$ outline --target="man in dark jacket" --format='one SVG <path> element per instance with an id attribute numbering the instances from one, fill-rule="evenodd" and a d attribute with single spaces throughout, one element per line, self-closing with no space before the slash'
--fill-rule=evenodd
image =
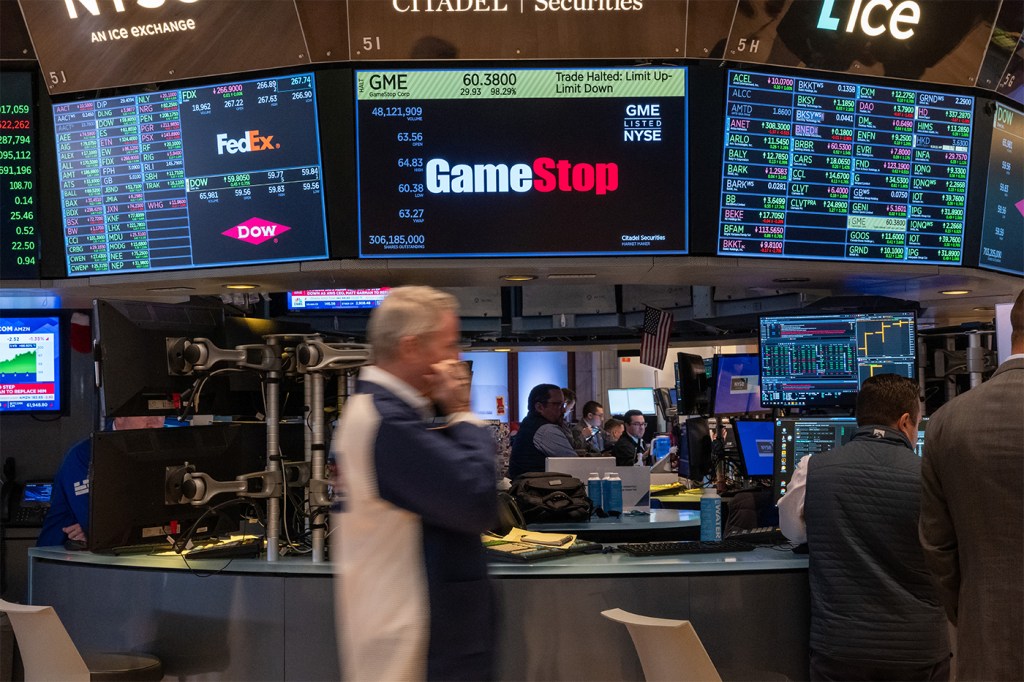
<path id="1" fill-rule="evenodd" d="M 857 400 L 858 430 L 848 444 L 826 453 L 802 458 L 786 494 L 779 502 L 781 531 L 793 542 L 808 542 L 811 597 L 810 674 L 812 680 L 948 680 L 950 661 L 946 619 L 938 600 L 938 593 L 925 564 L 917 532 L 920 505 L 921 463 L 914 450 L 921 413 L 918 386 L 914 381 L 891 373 L 866 379 Z"/>
<path id="2" fill-rule="evenodd" d="M 577 455 L 565 433 L 560 426 L 564 399 L 562 390 L 554 384 L 541 384 L 534 387 L 528 396 L 529 412 L 521 424 L 512 446 L 509 459 L 508 478 L 513 479 L 527 472 L 541 472 L 545 470 L 545 461 L 547 457 L 572 457 Z"/>

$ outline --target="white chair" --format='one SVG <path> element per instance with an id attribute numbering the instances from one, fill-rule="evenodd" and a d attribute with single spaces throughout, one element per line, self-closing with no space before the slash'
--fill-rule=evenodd
<path id="1" fill-rule="evenodd" d="M 57 679 L 66 682 L 86 682 L 102 680 L 160 680 L 163 676 L 162 663 L 157 657 L 146 654 L 128 654 L 110 653 L 88 654 L 83 658 L 52 607 L 16 604 L 0 600 L 0 612 L 7 613 L 12 625 L 24 668 L 26 682 L 50 682 Z"/>
<path id="2" fill-rule="evenodd" d="M 721 677 L 689 621 L 642 616 L 616 608 L 603 611 L 601 615 L 609 619 L 626 625 L 638 656 L 647 682 L 675 681 L 680 682 L 721 682 Z"/>

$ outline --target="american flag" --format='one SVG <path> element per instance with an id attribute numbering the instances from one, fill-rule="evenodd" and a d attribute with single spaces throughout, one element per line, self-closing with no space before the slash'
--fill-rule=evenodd
<path id="1" fill-rule="evenodd" d="M 645 310 L 642 331 L 640 358 L 641 363 L 661 370 L 665 362 L 673 320 L 673 316 L 670 312 L 645 305 Z"/>

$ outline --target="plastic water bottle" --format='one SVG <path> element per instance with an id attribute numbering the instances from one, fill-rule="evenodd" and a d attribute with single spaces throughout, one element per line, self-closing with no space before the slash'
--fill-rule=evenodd
<path id="1" fill-rule="evenodd" d="M 603 508 L 603 500 L 602 481 L 599 472 L 591 472 L 589 476 L 587 483 L 588 494 L 593 504 L 594 509 Z"/>
<path id="2" fill-rule="evenodd" d="M 622 510 L 622 482 L 617 472 L 609 472 L 602 482 L 604 510 L 610 514 L 621 514 Z"/>
<path id="3" fill-rule="evenodd" d="M 700 502 L 700 541 L 705 542 L 717 542 L 722 540 L 721 529 L 721 499 L 714 488 L 704 488 Z"/>

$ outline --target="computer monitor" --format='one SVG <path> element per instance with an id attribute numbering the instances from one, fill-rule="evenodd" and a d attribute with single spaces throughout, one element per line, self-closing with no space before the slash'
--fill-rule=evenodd
<path id="1" fill-rule="evenodd" d="M 680 426 L 680 444 L 679 475 L 700 482 L 710 474 L 712 459 L 712 442 L 707 418 L 696 417 L 685 420 Z"/>
<path id="2" fill-rule="evenodd" d="M 630 410 L 638 410 L 647 415 L 655 415 L 656 411 L 653 388 L 619 388 L 617 389 L 608 389 L 608 403 L 606 407 L 609 413 L 613 415 L 621 415 Z"/>
<path id="3" fill-rule="evenodd" d="M 708 380 L 705 368 L 705 362 L 702 356 L 679 352 L 677 356 L 677 391 L 679 399 L 678 406 L 678 414 L 683 415 L 702 414 L 706 413 L 707 407 Z"/>
<path id="4" fill-rule="evenodd" d="M 775 423 L 770 420 L 733 420 L 732 422 L 744 475 L 748 477 L 758 477 L 769 478 L 773 476 L 774 458 L 774 439 Z"/>
<path id="5" fill-rule="evenodd" d="M 91 551 L 100 552 L 123 546 L 158 543 L 169 537 L 180 538 L 205 511 L 205 507 L 186 504 L 167 504 L 165 500 L 165 481 L 168 468 L 189 464 L 218 481 L 232 481 L 237 475 L 264 470 L 266 459 L 266 426 L 262 423 L 218 423 L 213 425 L 184 428 L 98 432 L 93 435 L 90 475 L 90 524 L 87 544 Z M 242 504 L 210 516 L 194 537 L 201 537 L 238 530 Z M 303 424 L 282 424 L 280 431 L 281 454 L 287 459 L 301 459 L 303 455 Z M 214 504 L 230 499 L 227 494 L 213 499 Z"/>
<path id="6" fill-rule="evenodd" d="M 759 367 L 759 357 L 755 352 L 742 354 L 718 355 L 714 356 L 714 385 L 712 413 L 716 416 L 744 415 L 768 412 L 762 406 L 760 400 Z"/>
<path id="7" fill-rule="evenodd" d="M 858 429 L 855 418 L 791 418 L 774 420 L 774 446 L 774 464 L 773 485 L 776 501 L 783 496 L 794 472 L 800 461 L 804 456 L 828 451 L 847 443 Z M 922 455 L 928 418 L 921 418 L 916 441 L 913 445 L 917 454 Z"/>
<path id="8" fill-rule="evenodd" d="M 349 288 L 327 289 L 295 290 L 287 292 L 287 309 L 292 312 L 307 311 L 368 311 L 379 306 L 390 290 L 389 286 L 376 288 L 348 289 Z"/>
<path id="9" fill-rule="evenodd" d="M 221 307 L 193 304 L 182 305 L 126 301 L 97 300 L 94 305 L 94 337 L 102 413 L 107 417 L 141 415 L 176 415 L 188 412 L 249 417 L 266 413 L 263 393 L 254 371 L 218 373 L 201 382 L 202 376 L 179 375 L 171 371 L 169 355 L 174 355 L 173 344 L 178 339 L 206 338 L 220 349 L 262 343 L 264 335 L 281 333 L 298 334 L 311 329 L 302 323 L 287 324 L 252 318 L 226 317 Z M 302 390 L 286 382 L 280 395 L 291 398 L 282 402 L 280 414 L 290 416 L 302 415 Z"/>
<path id="10" fill-rule="evenodd" d="M 916 380 L 916 316 L 912 311 L 886 312 L 783 315 L 765 316 L 760 319 L 759 334 L 761 403 L 765 407 L 854 407 L 861 382 L 875 374 L 894 373 Z"/>

